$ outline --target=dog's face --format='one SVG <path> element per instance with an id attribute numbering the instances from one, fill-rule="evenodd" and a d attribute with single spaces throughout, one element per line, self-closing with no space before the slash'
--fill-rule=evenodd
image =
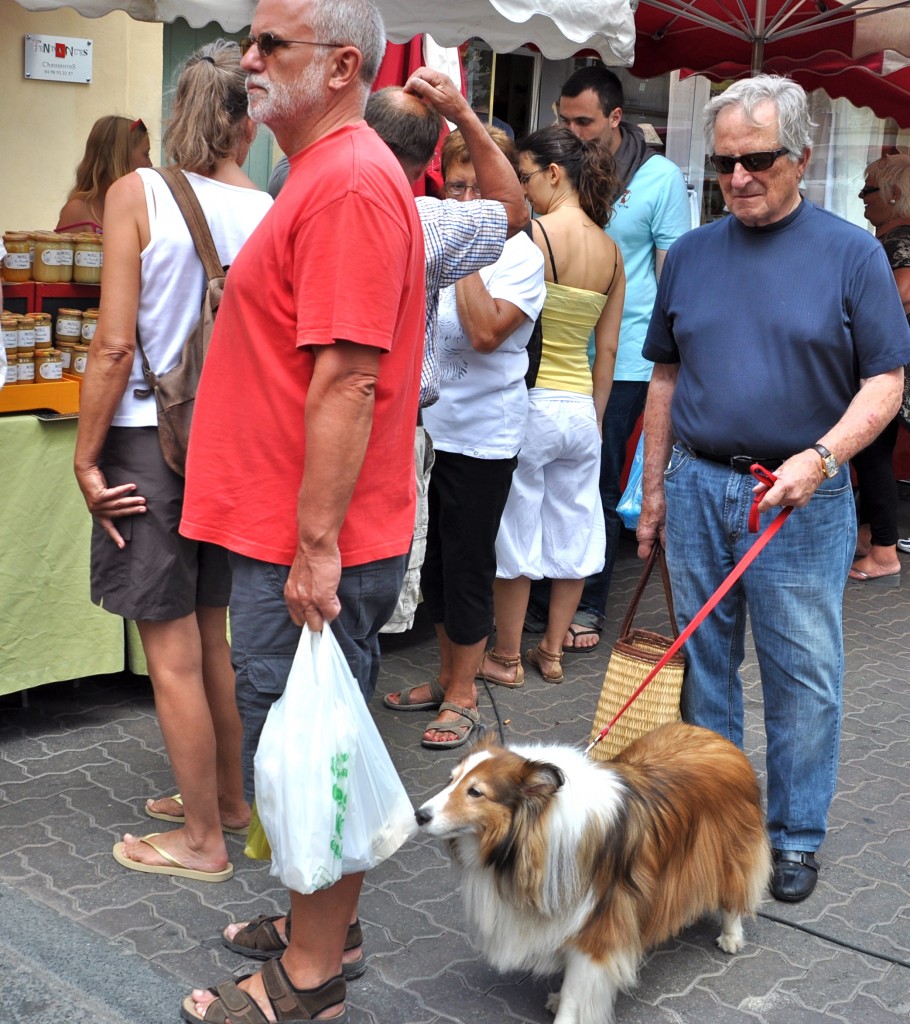
<path id="1" fill-rule="evenodd" d="M 492 741 L 484 741 L 457 766 L 447 787 L 417 810 L 415 817 L 422 831 L 427 834 L 443 838 L 472 834 L 484 840 L 484 845 L 493 845 L 509 834 L 516 816 L 537 816 L 564 782 L 562 772 L 553 765 L 529 760 L 499 746 Z"/>

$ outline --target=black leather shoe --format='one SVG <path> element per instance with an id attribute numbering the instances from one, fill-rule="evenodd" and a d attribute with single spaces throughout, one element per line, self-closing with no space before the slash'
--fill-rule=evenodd
<path id="1" fill-rule="evenodd" d="M 816 886 L 820 864 L 813 852 L 772 849 L 773 871 L 770 887 L 771 892 L 775 899 L 786 902 L 800 902 L 809 896 Z"/>

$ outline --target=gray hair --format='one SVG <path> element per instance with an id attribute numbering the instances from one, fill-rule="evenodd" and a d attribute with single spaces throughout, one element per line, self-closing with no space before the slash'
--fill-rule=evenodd
<path id="1" fill-rule="evenodd" d="M 386 36 L 381 14 L 375 0 L 315 0 L 312 15 L 312 27 L 317 39 L 353 46 L 360 50 L 363 60 L 359 78 L 368 86 L 373 85 L 386 49 Z"/>
<path id="2" fill-rule="evenodd" d="M 775 75 L 760 75 L 738 81 L 705 106 L 705 136 L 708 154 L 714 153 L 716 120 L 721 111 L 730 107 L 740 107 L 747 121 L 757 125 L 754 114 L 756 107 L 768 101 L 776 105 L 777 113 L 779 145 L 789 151 L 789 159 L 796 163 L 805 148 L 811 148 L 812 142 L 811 129 L 817 126 L 810 119 L 806 94 L 801 86 L 787 78 Z"/>
<path id="3" fill-rule="evenodd" d="M 885 156 L 869 164 L 865 170 L 865 176 L 873 181 L 880 188 L 884 201 L 889 202 L 894 199 L 894 216 L 910 217 L 910 156 L 903 154 L 894 154 Z M 894 195 L 895 187 L 901 192 L 899 196 Z"/>

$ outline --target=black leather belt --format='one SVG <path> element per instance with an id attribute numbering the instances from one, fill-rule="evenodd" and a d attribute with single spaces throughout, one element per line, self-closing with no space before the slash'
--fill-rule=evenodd
<path id="1" fill-rule="evenodd" d="M 705 452 L 686 446 L 691 453 L 698 458 L 713 462 L 727 467 L 738 473 L 747 474 L 754 463 L 758 463 L 768 470 L 772 472 L 781 466 L 785 460 L 780 458 L 765 458 L 747 455 L 723 455 Z"/>

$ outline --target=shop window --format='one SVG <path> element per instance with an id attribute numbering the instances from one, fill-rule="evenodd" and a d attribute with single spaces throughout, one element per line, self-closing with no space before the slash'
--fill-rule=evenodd
<path id="1" fill-rule="evenodd" d="M 502 54 L 494 53 L 487 43 L 479 39 L 470 39 L 462 49 L 468 101 L 484 122 L 490 121 L 510 132 L 519 140 L 537 128 L 540 63 L 540 54 L 525 48 Z"/>

